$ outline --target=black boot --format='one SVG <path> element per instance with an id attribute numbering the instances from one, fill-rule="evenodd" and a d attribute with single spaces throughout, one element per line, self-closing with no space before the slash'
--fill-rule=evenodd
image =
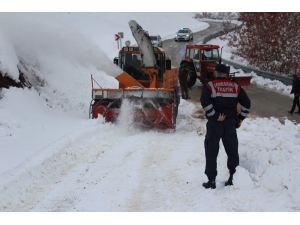
<path id="1" fill-rule="evenodd" d="M 207 182 L 202 184 L 202 186 L 206 188 L 207 190 L 208 188 L 215 189 L 216 187 L 216 185 L 215 180 L 210 180 Z"/>
<path id="2" fill-rule="evenodd" d="M 230 176 L 228 180 L 228 181 L 225 182 L 225 186 L 229 186 L 233 185 L 233 174 L 230 174 Z"/>
<path id="3" fill-rule="evenodd" d="M 289 114 L 293 114 L 293 112 L 292 111 L 288 111 Z"/>

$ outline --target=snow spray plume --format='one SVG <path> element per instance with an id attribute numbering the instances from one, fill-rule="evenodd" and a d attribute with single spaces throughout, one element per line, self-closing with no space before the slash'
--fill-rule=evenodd
<path id="1" fill-rule="evenodd" d="M 123 98 L 122 103 L 120 110 L 120 113 L 118 117 L 118 127 L 119 125 L 121 129 L 120 129 L 121 131 L 132 132 L 135 130 L 134 125 L 134 112 L 135 106 L 133 102 L 132 102 L 128 99 L 124 99 Z"/>

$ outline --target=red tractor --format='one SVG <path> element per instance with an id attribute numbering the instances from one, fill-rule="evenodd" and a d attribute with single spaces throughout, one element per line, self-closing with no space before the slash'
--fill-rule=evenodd
<path id="1" fill-rule="evenodd" d="M 194 45 L 186 44 L 184 57 L 179 65 L 182 65 L 187 63 L 190 67 L 190 71 L 188 79 L 188 86 L 191 87 L 196 83 L 197 77 L 203 84 L 213 79 L 214 71 L 216 64 L 221 63 L 221 55 L 219 51 L 220 47 L 218 45 L 198 44 Z M 235 73 L 230 73 L 230 66 L 227 66 L 229 73 L 229 77 L 234 81 L 238 83 L 242 86 L 249 86 L 252 76 L 235 76 Z"/>

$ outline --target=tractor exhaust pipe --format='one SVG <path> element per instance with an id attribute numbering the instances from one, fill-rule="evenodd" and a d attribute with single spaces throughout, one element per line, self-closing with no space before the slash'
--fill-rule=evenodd
<path id="1" fill-rule="evenodd" d="M 222 48 L 221 46 L 221 51 L 219 63 L 220 65 L 222 61 L 222 50 L 224 46 Z"/>

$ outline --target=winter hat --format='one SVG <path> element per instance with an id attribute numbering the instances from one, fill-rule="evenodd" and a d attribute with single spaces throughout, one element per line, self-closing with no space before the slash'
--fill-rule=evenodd
<path id="1" fill-rule="evenodd" d="M 217 64 L 215 67 L 215 71 L 222 72 L 223 73 L 227 73 L 228 74 L 229 73 L 228 70 L 227 66 L 223 64 Z"/>

